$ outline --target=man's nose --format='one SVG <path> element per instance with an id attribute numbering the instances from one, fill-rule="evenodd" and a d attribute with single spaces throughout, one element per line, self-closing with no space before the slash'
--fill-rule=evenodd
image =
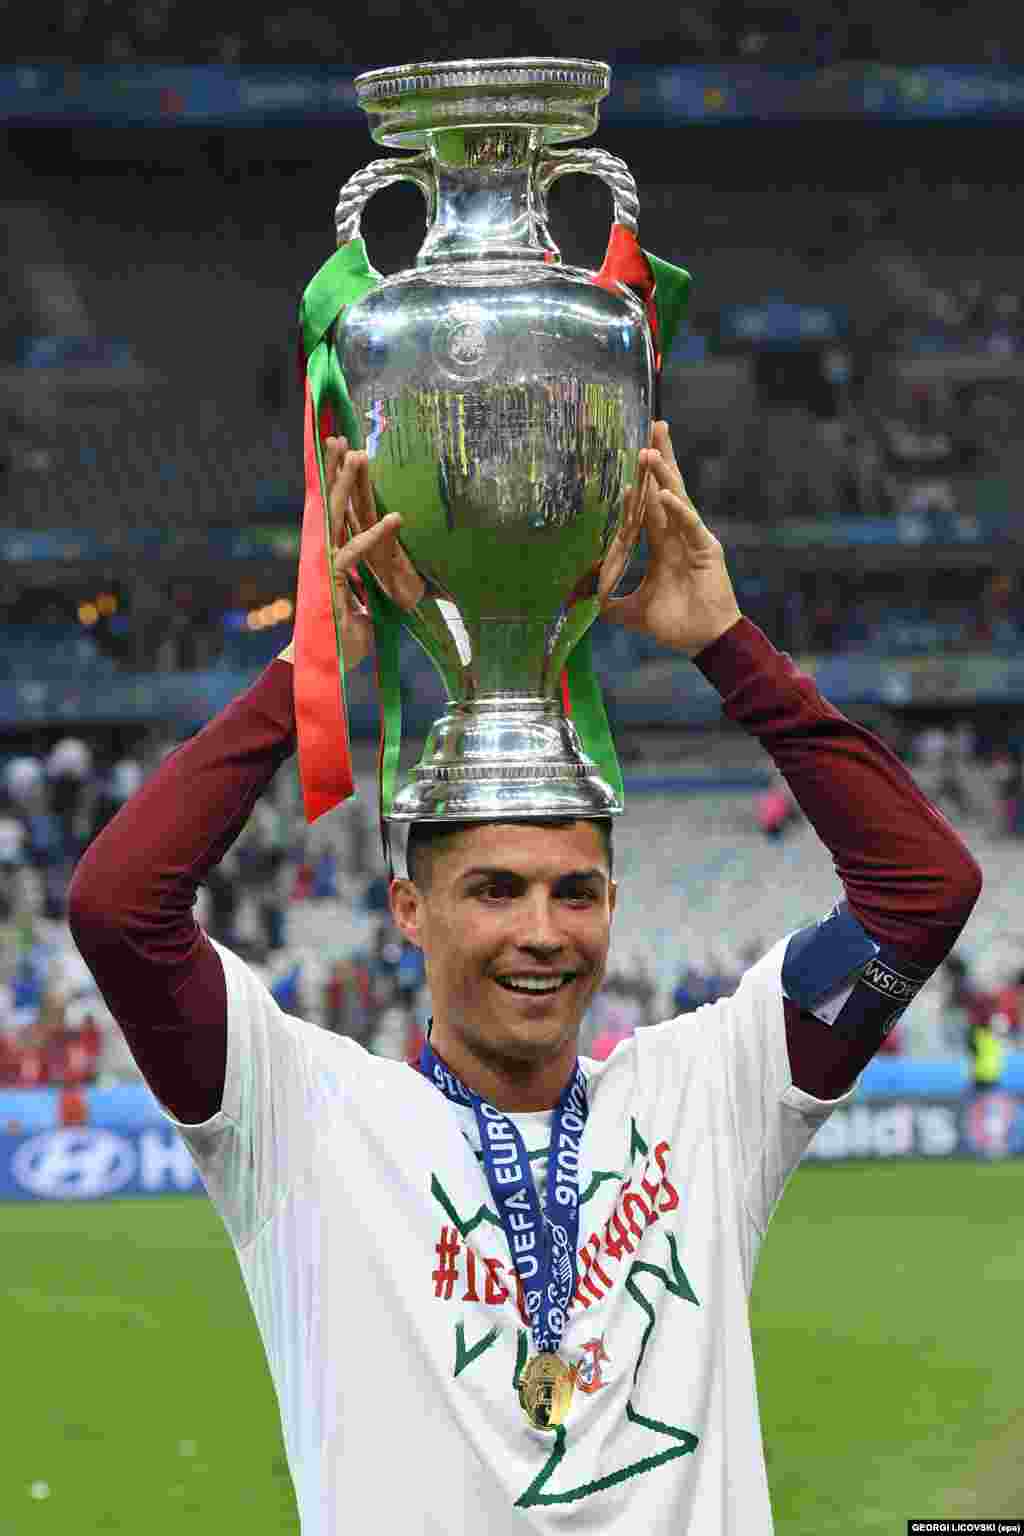
<path id="1" fill-rule="evenodd" d="M 563 946 L 565 941 L 558 922 L 557 905 L 545 894 L 538 894 L 528 905 L 519 935 L 519 946 L 539 956 L 554 956 Z"/>

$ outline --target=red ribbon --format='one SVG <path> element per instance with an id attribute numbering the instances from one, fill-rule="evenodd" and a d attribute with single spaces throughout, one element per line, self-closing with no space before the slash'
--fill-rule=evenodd
<path id="1" fill-rule="evenodd" d="M 661 373 L 661 357 L 658 347 L 659 332 L 655 298 L 656 283 L 653 271 L 634 233 L 623 225 L 613 222 L 604 260 L 601 267 L 592 279 L 594 283 L 613 292 L 619 283 L 628 286 L 644 304 L 655 349 L 655 371 Z M 568 672 L 563 670 L 561 681 L 563 709 L 567 718 L 572 719 L 572 706 Z"/>
<path id="2" fill-rule="evenodd" d="M 634 233 L 625 226 L 615 223 L 612 227 L 604 262 L 592 281 L 611 291 L 620 282 L 634 291 L 644 304 L 655 349 L 655 372 L 661 371 L 661 356 L 658 350 L 659 332 L 655 296 L 655 279 L 653 271 Z"/>
<path id="3" fill-rule="evenodd" d="M 306 820 L 309 824 L 353 793 L 354 787 L 349 737 L 336 644 L 326 541 L 325 515 L 314 436 L 318 426 L 322 444 L 332 432 L 327 410 L 322 411 L 320 424 L 314 423 L 314 412 L 309 383 L 305 379 L 304 446 L 305 501 L 303 515 L 294 634 L 294 695 L 300 776 Z"/>

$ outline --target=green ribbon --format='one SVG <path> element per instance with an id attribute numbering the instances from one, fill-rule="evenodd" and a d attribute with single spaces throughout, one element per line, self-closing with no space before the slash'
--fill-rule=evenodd
<path id="1" fill-rule="evenodd" d="M 654 298 L 658 324 L 658 340 L 663 362 L 667 357 L 687 311 L 692 280 L 689 272 L 644 251 L 645 256 L 654 274 L 656 285 Z"/>
<path id="2" fill-rule="evenodd" d="M 300 305 L 300 327 L 315 422 L 319 425 L 321 406 L 326 403 L 331 410 L 335 432 L 346 437 L 351 447 L 361 449 L 365 440 L 333 344 L 336 324 L 345 309 L 379 284 L 383 277 L 370 264 L 361 237 L 337 249 L 309 282 Z M 397 784 L 402 722 L 398 640 L 405 616 L 363 563 L 359 567 L 374 627 L 382 726 L 379 772 L 380 814 L 386 844 L 386 827 Z M 599 609 L 595 598 L 587 627 L 568 657 L 566 667 L 573 721 L 585 750 L 622 803 L 623 780 L 593 662 L 590 626 Z M 656 278 L 655 300 L 662 357 L 666 356 L 686 311 L 690 274 L 645 252 Z M 332 549 L 322 447 L 318 429 L 313 433 L 326 527 L 326 548 Z M 330 585 L 340 679 L 346 710 L 345 673 L 333 572 Z"/>

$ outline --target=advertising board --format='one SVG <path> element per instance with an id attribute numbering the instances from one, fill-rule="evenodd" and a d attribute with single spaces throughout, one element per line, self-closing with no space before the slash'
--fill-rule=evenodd
<path id="1" fill-rule="evenodd" d="M 132 1131 L 87 1126 L 49 1129 L 32 1135 L 0 1135 L 0 1201 L 91 1202 L 115 1197 L 205 1193 L 185 1144 L 170 1125 L 149 1126 Z"/>

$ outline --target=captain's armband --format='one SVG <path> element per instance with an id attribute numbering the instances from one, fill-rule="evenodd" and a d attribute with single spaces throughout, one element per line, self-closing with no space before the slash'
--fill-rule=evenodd
<path id="1" fill-rule="evenodd" d="M 782 967 L 783 995 L 845 1037 L 884 1039 L 930 974 L 889 951 L 867 933 L 844 901 L 838 904 L 825 919 L 794 934 L 788 944 Z"/>

